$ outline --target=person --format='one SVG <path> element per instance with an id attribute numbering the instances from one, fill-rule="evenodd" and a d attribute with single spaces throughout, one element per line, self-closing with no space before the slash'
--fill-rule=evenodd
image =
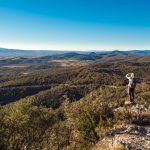
<path id="1" fill-rule="evenodd" d="M 130 102 L 134 104 L 135 103 L 135 99 L 134 95 L 136 84 L 135 73 L 128 73 L 126 76 L 126 77 L 129 81 L 128 86 L 128 93 Z"/>

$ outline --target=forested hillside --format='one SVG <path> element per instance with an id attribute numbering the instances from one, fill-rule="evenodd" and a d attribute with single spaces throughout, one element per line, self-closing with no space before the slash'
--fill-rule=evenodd
<path id="1" fill-rule="evenodd" d="M 5 150 L 22 150 L 20 149 L 34 150 L 87 150 L 95 147 L 95 145 L 109 135 L 113 136 L 113 130 L 114 126 L 125 124 L 125 125 L 132 124 L 140 126 L 146 126 L 150 125 L 150 115 L 149 111 L 150 105 L 150 63 L 147 58 L 150 56 L 126 56 L 120 57 L 116 56 L 107 56 L 103 57 L 103 60 L 88 61 L 82 60 L 76 62 L 73 58 L 73 63 L 77 63 L 77 65 L 58 65 L 54 64 L 50 66 L 45 64 L 38 64 L 38 57 L 35 64 L 32 58 L 30 63 L 26 63 L 24 59 L 24 65 L 31 64 L 27 67 L 0 68 L 0 131 L 0 149 Z M 126 106 L 127 96 L 127 87 L 128 81 L 124 76 L 129 72 L 135 72 L 138 83 L 136 89 L 136 103 L 147 109 L 146 113 L 141 114 L 141 121 L 137 120 L 136 113 L 130 112 L 129 109 L 130 106 Z M 8 66 L 8 61 L 1 61 L 3 65 Z M 122 111 L 114 111 L 120 108 L 127 108 Z M 16 65 L 20 64 L 20 59 L 16 64 Z M 47 58 L 43 57 L 48 61 L 49 57 Z M 128 57 L 128 62 L 126 59 Z"/>

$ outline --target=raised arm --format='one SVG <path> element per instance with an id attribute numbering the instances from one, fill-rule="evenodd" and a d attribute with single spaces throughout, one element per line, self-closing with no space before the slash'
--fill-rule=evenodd
<path id="1" fill-rule="evenodd" d="M 126 73 L 126 78 L 129 79 L 130 79 L 130 75 L 129 77 L 130 73 L 128 73 L 127 75 Z"/>

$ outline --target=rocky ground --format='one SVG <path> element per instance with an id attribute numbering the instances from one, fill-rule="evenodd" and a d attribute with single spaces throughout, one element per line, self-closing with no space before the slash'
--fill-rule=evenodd
<path id="1" fill-rule="evenodd" d="M 109 136 L 105 136 L 102 140 L 98 142 L 92 150 L 150 150 L 150 124 L 149 124 L 146 119 L 146 123 L 144 126 L 143 124 L 139 125 L 131 123 L 132 124 L 126 124 L 118 125 L 114 126 L 112 134 Z M 141 116 L 146 113 L 148 118 L 147 118 L 150 122 L 150 113 L 149 108 L 144 107 L 146 106 L 136 105 L 132 106 L 127 104 L 127 107 L 121 107 L 116 109 L 115 111 L 123 111 L 127 110 L 131 112 L 131 113 L 135 113 L 137 117 L 137 119 L 141 119 Z"/>

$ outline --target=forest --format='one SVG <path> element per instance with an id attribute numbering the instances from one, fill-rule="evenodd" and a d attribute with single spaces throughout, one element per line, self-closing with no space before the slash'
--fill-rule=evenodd
<path id="1" fill-rule="evenodd" d="M 107 135 L 112 133 L 114 125 L 127 124 L 150 125 L 150 114 L 142 114 L 142 121 L 138 122 L 134 113 L 130 113 L 127 109 L 123 112 L 119 112 L 113 111 L 119 108 L 126 108 L 125 102 L 128 100 L 127 89 L 128 79 L 124 76 L 128 73 L 134 72 L 138 81 L 135 93 L 136 97 L 136 102 L 140 105 L 144 105 L 145 108 L 150 108 L 150 63 L 148 60 L 149 55 L 138 56 L 130 54 L 121 57 L 116 55 L 104 56 L 102 60 L 98 57 L 100 60 L 82 59 L 76 59 L 68 58 L 79 65 L 66 65 L 68 66 L 53 63 L 47 64 L 49 57 L 44 62 L 38 63 L 30 58 L 30 63 L 25 61 L 26 59 L 16 62 L 15 65 L 28 65 L 25 67 L 9 67 L 15 64 L 12 64 L 5 60 L 1 60 L 0 75 L 0 149 L 5 150 L 90 150 L 97 142 L 102 140 Z M 65 54 L 65 59 L 61 58 L 61 63 L 67 59 Z"/>

